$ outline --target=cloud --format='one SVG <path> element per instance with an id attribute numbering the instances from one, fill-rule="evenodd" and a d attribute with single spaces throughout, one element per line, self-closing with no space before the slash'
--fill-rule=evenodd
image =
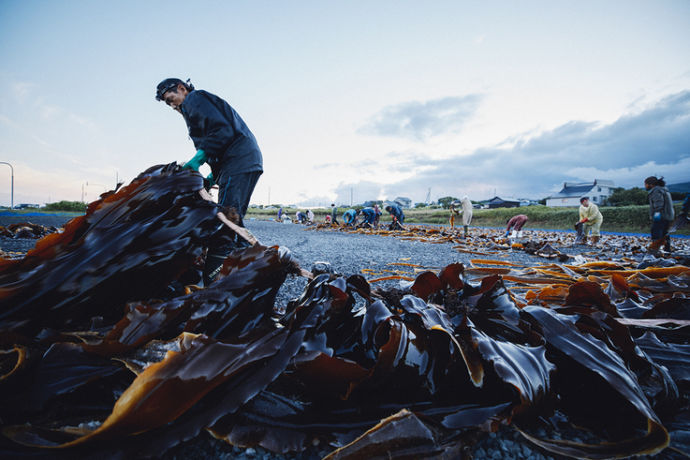
<path id="1" fill-rule="evenodd" d="M 378 113 L 371 118 L 367 125 L 359 129 L 359 133 L 370 135 L 399 137 L 421 141 L 433 136 L 460 131 L 464 125 L 475 113 L 482 98 L 478 93 L 462 96 L 448 97 L 422 102 L 413 101 L 385 107 Z"/>
<path id="2" fill-rule="evenodd" d="M 343 184 L 335 191 L 349 203 L 349 187 L 356 191 L 355 202 L 382 197 L 407 196 L 416 201 L 423 201 L 431 187 L 432 199 L 448 195 L 459 196 L 466 194 L 473 199 L 488 199 L 496 194 L 503 197 L 530 198 L 543 198 L 559 190 L 565 181 L 591 181 L 595 179 L 612 179 L 616 186 L 629 187 L 640 186 L 642 180 L 649 175 L 663 175 L 668 183 L 690 181 L 690 91 L 683 91 L 666 97 L 633 114 L 626 114 L 610 124 L 585 121 L 572 121 L 537 135 L 526 133 L 516 139 L 476 150 L 468 155 L 458 155 L 440 160 L 432 159 L 422 151 L 402 154 L 391 153 L 385 159 L 392 164 L 400 163 L 406 169 L 415 171 L 414 176 L 387 184 Z"/>

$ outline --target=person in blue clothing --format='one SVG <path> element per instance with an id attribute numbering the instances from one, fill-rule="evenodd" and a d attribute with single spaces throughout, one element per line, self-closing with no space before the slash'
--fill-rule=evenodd
<path id="1" fill-rule="evenodd" d="M 343 220 L 346 226 L 356 226 L 357 222 L 357 216 L 359 215 L 359 211 L 354 209 L 349 209 L 344 212 L 343 216 Z"/>
<path id="2" fill-rule="evenodd" d="M 211 184 L 215 183 L 219 185 L 218 205 L 232 214 L 232 208 L 236 213 L 239 226 L 243 227 L 243 218 L 246 213 L 252 193 L 263 170 L 263 161 L 261 151 L 253 134 L 239 115 L 224 99 L 203 90 L 196 90 L 189 80 L 185 82 L 177 78 L 167 78 L 158 84 L 156 90 L 156 100 L 164 102 L 184 117 L 190 137 L 197 151 L 195 155 L 181 167 L 197 171 L 202 164 L 207 163 L 211 169 L 211 173 L 206 177 Z M 243 246 L 245 242 L 237 237 L 231 242 L 209 242 L 203 276 L 205 286 L 210 284 L 219 271 L 222 263 L 232 249 Z"/>
<path id="3" fill-rule="evenodd" d="M 393 221 L 389 227 L 392 229 L 402 229 L 402 225 L 404 224 L 404 219 L 405 217 L 401 207 L 396 204 L 389 204 L 384 208 L 392 217 Z"/>
<path id="4" fill-rule="evenodd" d="M 363 221 L 362 224 L 364 226 L 374 227 L 376 219 L 376 211 L 371 207 L 366 207 L 361 209 L 361 213 Z"/>

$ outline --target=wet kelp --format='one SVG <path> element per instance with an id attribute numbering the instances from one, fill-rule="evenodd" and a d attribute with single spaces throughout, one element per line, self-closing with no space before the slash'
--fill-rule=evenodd
<path id="1" fill-rule="evenodd" d="M 205 240 L 227 236 L 214 206 L 198 195 L 202 177 L 171 165 L 148 170 L 128 186 L 91 205 L 86 216 L 70 222 L 63 233 L 49 236 L 21 261 L 6 261 L 0 268 L 2 295 L 0 306 L 0 408 L 2 456 L 107 457 L 156 456 L 205 429 L 218 438 L 239 446 L 262 446 L 274 452 L 301 452 L 317 444 L 333 458 L 455 458 L 465 455 L 478 434 L 509 424 L 547 451 L 576 457 L 615 458 L 670 449 L 688 450 L 681 435 L 688 432 L 688 321 L 680 317 L 687 310 L 688 268 L 632 269 L 624 264 L 552 265 L 533 268 L 487 260 L 468 268 L 455 263 L 438 272 L 419 270 L 404 289 L 376 289 L 361 275 L 320 274 L 282 311 L 275 307 L 276 294 L 289 275 L 302 274 L 285 248 L 257 246 L 234 252 L 225 262 L 219 279 L 206 289 L 183 289 L 202 253 Z"/>

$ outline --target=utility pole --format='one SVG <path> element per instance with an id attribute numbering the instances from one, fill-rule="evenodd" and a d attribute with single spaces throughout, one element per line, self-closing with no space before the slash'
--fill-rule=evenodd
<path id="1" fill-rule="evenodd" d="M 351 196 L 350 205 L 352 208 L 353 204 L 353 189 L 351 186 Z"/>
<path id="2" fill-rule="evenodd" d="M 13 167 L 10 163 L 6 162 L 0 162 L 0 164 L 5 164 L 9 166 L 11 170 L 11 205 L 10 209 L 12 209 L 14 208 L 13 201 L 13 190 L 14 176 Z"/>
<path id="3" fill-rule="evenodd" d="M 101 184 L 93 183 L 89 184 L 87 180 L 82 186 L 82 203 L 85 203 L 85 198 L 88 193 L 88 189 L 85 187 L 92 186 L 103 187 L 105 193 L 106 190 L 107 192 L 107 188 L 105 185 Z"/>

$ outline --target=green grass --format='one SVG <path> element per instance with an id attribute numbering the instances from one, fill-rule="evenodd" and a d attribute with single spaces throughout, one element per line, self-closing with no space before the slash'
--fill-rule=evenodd
<path id="1" fill-rule="evenodd" d="M 475 209 L 473 213 L 472 226 L 497 227 L 505 227 L 508 219 L 517 214 L 524 214 L 528 216 L 529 220 L 525 228 L 566 229 L 573 229 L 575 222 L 579 219 L 578 208 L 552 208 L 544 206 L 528 206 L 517 208 Z M 608 232 L 621 232 L 646 233 L 650 231 L 649 210 L 648 205 L 638 206 L 600 207 L 604 219 L 601 231 Z M 437 209 L 422 208 L 405 210 L 405 223 L 418 223 L 448 225 L 449 221 L 449 211 L 445 209 Z M 277 209 L 261 209 L 251 208 L 246 216 L 266 220 L 275 219 L 277 215 Z M 330 213 L 330 208 L 312 209 L 317 222 L 323 222 L 326 215 Z M 292 218 L 298 209 L 288 208 L 282 208 Z M 680 234 L 690 234 L 690 228 L 687 227 L 676 232 Z M 389 222 L 390 220 L 384 211 L 381 222 Z M 339 210 L 339 219 L 346 208 L 342 206 Z M 461 225 L 461 217 L 456 217 L 456 226 Z M 680 205 L 676 205 L 676 214 L 680 213 Z"/>

